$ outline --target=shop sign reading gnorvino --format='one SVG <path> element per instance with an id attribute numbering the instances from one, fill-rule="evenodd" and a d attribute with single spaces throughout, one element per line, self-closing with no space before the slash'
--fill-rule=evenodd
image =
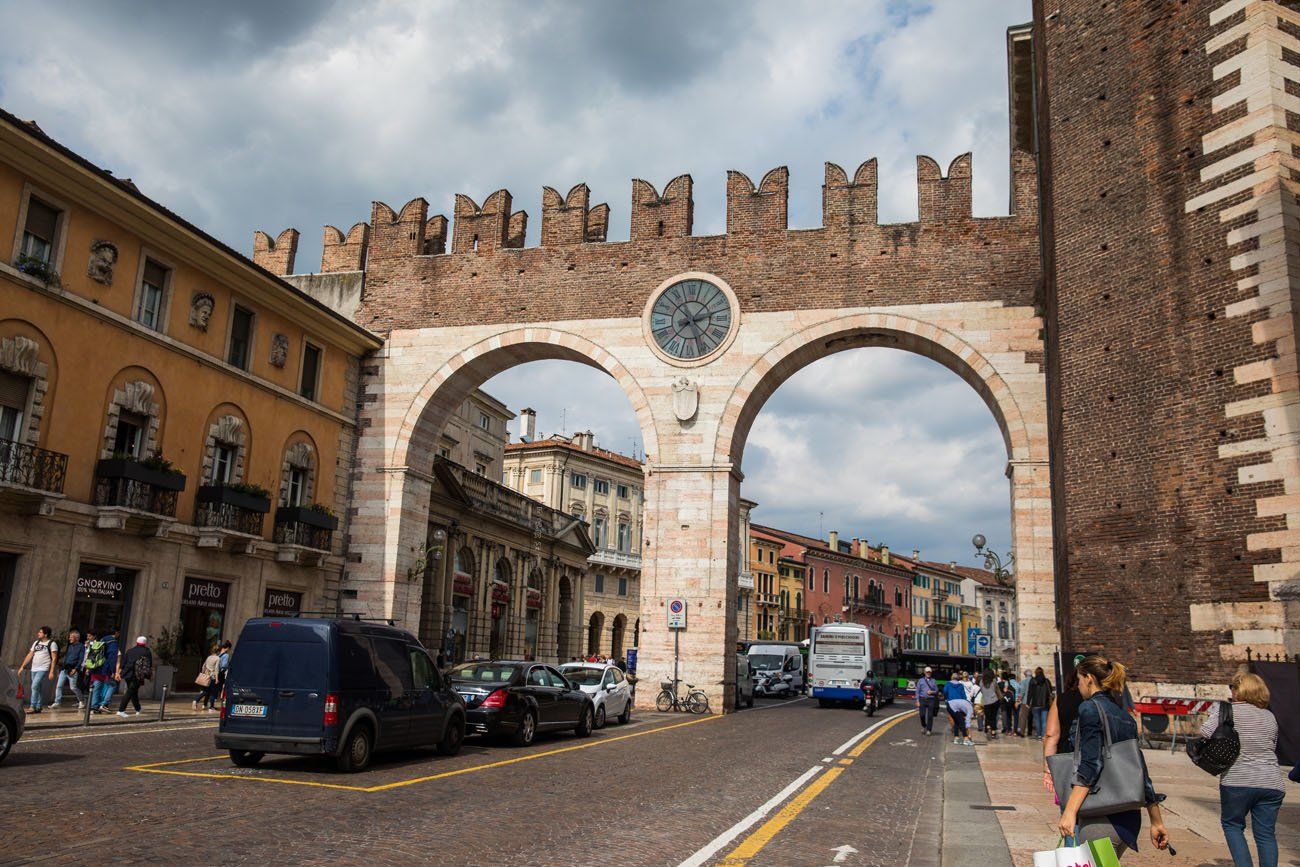
<path id="1" fill-rule="evenodd" d="M 90 598 L 120 601 L 124 598 L 125 584 L 123 580 L 115 578 L 90 575 L 78 575 L 76 582 L 76 592 L 78 596 Z"/>
<path id="2" fill-rule="evenodd" d="M 184 593 L 181 605 L 219 609 L 224 609 L 226 605 L 229 585 L 222 582 L 193 578 L 187 578 L 184 585 Z"/>

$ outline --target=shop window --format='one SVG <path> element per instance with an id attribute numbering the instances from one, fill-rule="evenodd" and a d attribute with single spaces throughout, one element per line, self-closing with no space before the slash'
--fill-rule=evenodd
<path id="1" fill-rule="evenodd" d="M 145 432 L 148 420 L 139 414 L 122 411 L 118 418 L 112 454 L 126 457 L 139 458 L 143 456 L 143 447 L 145 440 Z"/>
<path id="2" fill-rule="evenodd" d="M 120 629 L 123 636 L 129 635 L 128 618 L 137 571 L 114 566 L 84 563 L 79 568 L 75 587 L 71 623 L 82 630 L 91 629 L 101 635 L 114 629 Z"/>
<path id="3" fill-rule="evenodd" d="M 299 394 L 309 400 L 316 400 L 318 389 L 318 383 L 322 350 L 309 342 L 304 345 L 302 368 L 300 378 Z"/>
<path id="4" fill-rule="evenodd" d="M 135 320 L 153 330 L 162 330 L 165 295 L 168 282 L 169 270 L 151 259 L 146 259 L 139 289 Z"/>
<path id="5" fill-rule="evenodd" d="M 53 263 L 55 243 L 60 214 L 60 210 L 32 195 L 28 201 L 27 213 L 19 254 L 49 264 Z"/>
<path id="6" fill-rule="evenodd" d="M 227 362 L 240 369 L 247 370 L 250 362 L 254 320 L 254 315 L 250 310 L 235 304 L 232 315 L 231 329 L 228 347 Z"/>
<path id="7" fill-rule="evenodd" d="M 208 654 L 212 645 L 225 637 L 225 619 L 229 595 L 230 584 L 205 578 L 185 577 L 183 584 L 182 598 L 180 610 L 181 638 L 180 654 L 177 662 L 178 672 L 176 683 L 191 683 L 198 672 L 199 667 Z"/>

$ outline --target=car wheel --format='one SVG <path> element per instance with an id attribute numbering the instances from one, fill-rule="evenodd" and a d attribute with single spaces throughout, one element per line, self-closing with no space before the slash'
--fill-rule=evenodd
<path id="1" fill-rule="evenodd" d="M 263 752 L 231 749 L 229 752 L 232 763 L 236 766 L 246 768 L 254 767 L 259 764 L 265 754 Z"/>
<path id="2" fill-rule="evenodd" d="M 373 738 L 368 727 L 364 725 L 358 724 L 351 731 L 336 762 L 338 770 L 344 772 L 358 772 L 366 768 L 370 763 L 373 745 Z"/>
<path id="3" fill-rule="evenodd" d="M 0 763 L 6 758 L 10 751 L 15 740 L 15 727 L 14 723 L 7 719 L 0 719 Z"/>
<path id="4" fill-rule="evenodd" d="M 457 714 L 449 722 L 441 740 L 436 747 L 437 754 L 444 756 L 453 756 L 458 754 L 463 744 L 466 725 L 463 715 Z"/>
<path id="5" fill-rule="evenodd" d="M 606 710 L 603 704 L 596 709 L 594 719 L 594 728 L 599 729 L 603 729 L 606 725 Z"/>
<path id="6" fill-rule="evenodd" d="M 516 746 L 529 746 L 534 741 L 536 733 L 536 719 L 533 711 L 527 709 L 512 737 L 512 743 Z"/>
<path id="7" fill-rule="evenodd" d="M 617 720 L 620 725 L 625 725 L 630 722 L 632 709 L 632 700 L 629 695 L 626 702 L 623 710 L 618 717 Z"/>
<path id="8" fill-rule="evenodd" d="M 575 734 L 579 737 L 587 737 L 591 735 L 593 730 L 593 721 L 594 715 L 591 707 L 587 707 L 582 710 L 578 724 L 575 728 Z"/>

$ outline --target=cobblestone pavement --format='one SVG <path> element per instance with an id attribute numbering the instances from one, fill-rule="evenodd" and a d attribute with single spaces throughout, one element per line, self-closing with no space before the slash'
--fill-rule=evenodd
<path id="1" fill-rule="evenodd" d="M 319 760 L 269 756 L 257 770 L 234 769 L 212 746 L 213 725 L 203 720 L 93 730 L 38 731 L 18 744 L 0 772 L 6 794 L 0 833 L 0 863 L 77 863 L 108 858 L 122 863 L 348 863 L 374 861 L 533 865 L 674 865 L 688 860 L 721 836 L 726 842 L 695 864 L 828 865 L 841 845 L 842 865 L 934 863 L 943 738 L 922 738 L 913 716 L 893 723 L 882 712 L 874 720 L 850 709 L 821 709 L 805 701 L 761 703 L 753 710 L 722 717 L 640 713 L 628 727 L 610 726 L 587 740 L 567 734 L 544 737 L 526 750 L 471 739 L 455 759 L 420 751 L 384 757 L 361 775 L 341 775 Z M 782 801 L 773 797 L 811 771 L 811 779 Z M 755 846 L 756 836 L 767 841 L 745 858 L 730 857 L 739 845 Z M 876 734 L 848 741 L 883 720 Z M 177 762 L 142 771 L 127 768 L 163 762 Z"/>

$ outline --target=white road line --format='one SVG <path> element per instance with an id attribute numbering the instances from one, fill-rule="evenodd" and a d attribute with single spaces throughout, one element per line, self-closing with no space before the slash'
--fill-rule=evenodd
<path id="1" fill-rule="evenodd" d="M 821 763 L 812 767 L 794 780 L 771 799 L 685 860 L 679 863 L 679 867 L 700 867 L 730 843 L 800 789 L 819 772 L 825 769 Z M 869 734 L 894 719 L 899 714 L 892 714 L 875 722 L 834 751 L 834 755 L 839 755 Z M 821 761 L 828 762 L 833 761 L 828 758 Z"/>
<path id="2" fill-rule="evenodd" d="M 794 703 L 807 700 L 807 697 L 800 697 L 787 700 L 774 704 L 765 704 L 761 706 L 757 706 L 752 708 L 748 708 L 740 712 L 745 712 L 772 709 L 788 705 Z"/>
<path id="3" fill-rule="evenodd" d="M 20 744 L 49 742 L 96 737 L 104 737 L 128 734 L 157 733 L 174 731 L 197 730 L 217 727 L 215 722 L 203 721 L 202 723 L 162 728 L 147 728 L 140 724 L 122 727 L 123 731 L 93 732 L 31 738 L 27 737 L 21 738 Z"/>
<path id="4" fill-rule="evenodd" d="M 852 747 L 863 738 L 884 723 L 898 714 L 892 714 L 869 726 L 835 749 L 832 753 L 833 756 L 839 756 Z"/>
<path id="5" fill-rule="evenodd" d="M 688 858 L 680 863 L 679 867 L 699 867 L 704 864 L 722 849 L 733 841 L 793 794 L 824 768 L 819 765 L 815 765 L 790 783 L 775 796 Z"/>

